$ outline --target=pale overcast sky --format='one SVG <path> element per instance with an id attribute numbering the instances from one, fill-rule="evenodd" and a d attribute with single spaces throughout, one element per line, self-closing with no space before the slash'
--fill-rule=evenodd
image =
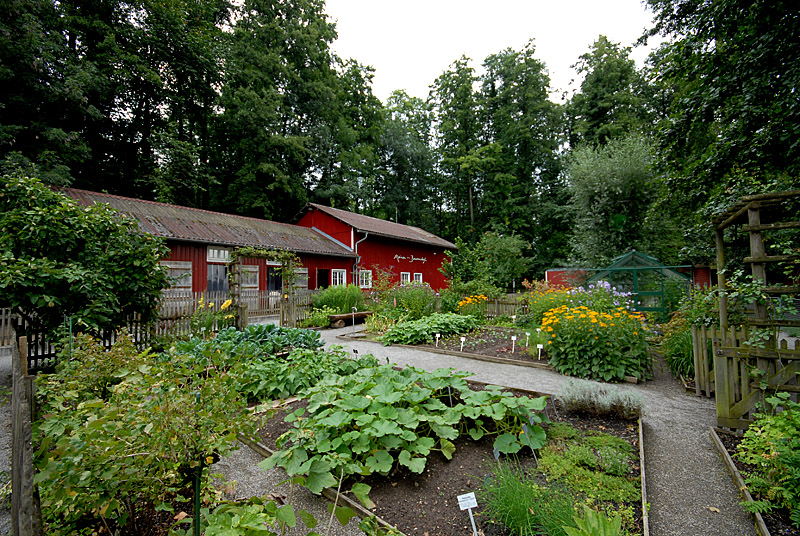
<path id="1" fill-rule="evenodd" d="M 551 79 L 551 85 L 559 96 L 576 76 L 571 67 L 601 34 L 624 46 L 631 46 L 651 24 L 652 15 L 639 0 L 334 0 L 326 0 L 326 12 L 337 25 L 338 39 L 331 48 L 342 58 L 351 58 L 375 68 L 373 91 L 383 102 L 394 89 L 405 89 L 410 95 L 425 98 L 433 81 L 463 54 L 470 57 L 476 70 L 487 56 L 509 47 L 519 51 L 531 38 L 535 39 L 536 57 L 546 63 Z M 632 56 L 641 67 L 652 46 L 646 49 L 634 48 Z"/>

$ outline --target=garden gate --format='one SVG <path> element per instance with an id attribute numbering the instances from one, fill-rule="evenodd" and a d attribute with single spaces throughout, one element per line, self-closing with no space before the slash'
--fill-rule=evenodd
<path id="1" fill-rule="evenodd" d="M 743 262 L 751 266 L 753 280 L 761 284 L 761 290 L 768 299 L 755 301 L 753 314 L 746 320 L 746 325 L 738 329 L 728 326 L 728 305 L 726 292 L 720 292 L 720 330 L 713 340 L 715 388 L 718 427 L 746 429 L 752 420 L 752 413 L 763 400 L 766 392 L 789 392 L 796 402 L 800 387 L 797 382 L 800 371 L 800 349 L 784 340 L 779 343 L 781 327 L 800 327 L 800 320 L 785 318 L 774 311 L 772 305 L 776 296 L 797 296 L 800 286 L 767 286 L 767 264 L 772 263 L 797 263 L 800 256 L 796 254 L 768 255 L 764 245 L 764 233 L 800 228 L 800 221 L 781 221 L 787 218 L 797 219 L 797 203 L 800 199 L 800 190 L 786 192 L 757 195 L 745 197 L 714 220 L 719 289 L 727 289 L 724 231 L 731 226 L 744 223 L 740 229 L 748 233 L 750 254 Z M 753 335 L 768 334 L 765 344 L 753 344 Z"/>

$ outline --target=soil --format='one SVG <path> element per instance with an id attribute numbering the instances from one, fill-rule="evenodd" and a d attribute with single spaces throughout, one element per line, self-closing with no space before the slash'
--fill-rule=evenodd
<path id="1" fill-rule="evenodd" d="M 762 516 L 771 536 L 800 536 L 800 528 L 794 527 L 791 523 L 788 509 L 780 509 L 768 514 L 762 514 Z M 738 470 L 744 478 L 746 473 L 756 470 L 754 466 L 741 462 L 735 455 L 742 437 L 728 433 L 718 433 L 719 437 Z"/>
<path id="2" fill-rule="evenodd" d="M 525 362 L 547 363 L 546 351 L 542 350 L 540 358 L 536 343 L 536 333 L 531 333 L 531 337 L 527 337 L 524 329 L 507 328 L 492 326 L 484 326 L 465 335 L 466 339 L 463 346 L 463 352 L 493 357 L 498 357 Z M 446 350 L 456 352 L 462 352 L 460 335 L 454 335 L 440 339 L 438 344 L 423 344 L 414 346 L 422 350 L 429 349 Z M 514 335 L 518 336 L 516 342 L 512 342 L 511 337 Z"/>
<path id="3" fill-rule="evenodd" d="M 423 474 L 415 474 L 405 470 L 397 470 L 387 477 L 375 474 L 364 481 L 372 487 L 370 498 L 376 505 L 373 512 L 408 536 L 461 536 L 472 533 L 468 512 L 459 510 L 457 496 L 471 492 L 477 492 L 495 462 L 491 437 L 477 442 L 464 438 L 455 441 L 456 452 L 449 462 L 439 451 L 430 454 Z M 598 430 L 621 437 L 638 449 L 638 433 L 635 421 L 565 413 L 555 401 L 550 400 L 546 411 L 551 422 L 566 422 L 580 430 Z M 289 427 L 280 414 L 265 424 L 260 433 L 263 442 L 273 448 L 275 439 Z M 476 524 L 485 536 L 506 536 L 510 534 L 505 527 L 492 524 L 481 512 L 479 496 L 479 508 L 473 511 Z M 535 459 L 530 454 L 518 456 L 517 462 L 522 471 L 535 471 Z M 641 503 L 634 506 L 637 527 L 642 534 Z M 640 471 L 638 465 L 632 469 L 636 478 Z"/>

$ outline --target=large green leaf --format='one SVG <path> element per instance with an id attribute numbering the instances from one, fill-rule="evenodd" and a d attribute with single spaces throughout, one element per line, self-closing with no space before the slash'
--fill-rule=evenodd
<path id="1" fill-rule="evenodd" d="M 371 490 L 370 486 L 364 483 L 356 483 L 351 487 L 351 491 L 353 494 L 366 508 L 370 509 L 374 507 L 375 505 L 370 499 L 368 495 Z"/>
<path id="2" fill-rule="evenodd" d="M 389 472 L 392 467 L 394 459 L 386 450 L 379 450 L 367 458 L 366 463 L 367 467 L 373 471 L 384 474 Z"/>
<path id="3" fill-rule="evenodd" d="M 412 457 L 411 453 L 406 450 L 402 450 L 398 457 L 398 462 L 403 465 L 409 468 L 412 472 L 417 473 L 422 473 L 426 464 L 426 458 L 420 457 Z"/>
<path id="4" fill-rule="evenodd" d="M 499 452 L 506 454 L 512 454 L 518 452 L 522 446 L 514 434 L 508 433 L 503 433 L 495 439 L 494 446 Z"/>

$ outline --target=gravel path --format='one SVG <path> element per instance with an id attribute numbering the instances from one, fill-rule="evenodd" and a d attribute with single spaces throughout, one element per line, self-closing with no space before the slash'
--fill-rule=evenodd
<path id="1" fill-rule="evenodd" d="M 0 347 L 0 486 L 4 486 L 10 481 L 11 465 L 11 396 L 12 380 L 11 351 L 10 347 Z M 11 531 L 10 491 L 7 500 L 0 502 L 0 535 L 8 535 Z M 7 496 L 1 493 L 2 496 Z"/>

